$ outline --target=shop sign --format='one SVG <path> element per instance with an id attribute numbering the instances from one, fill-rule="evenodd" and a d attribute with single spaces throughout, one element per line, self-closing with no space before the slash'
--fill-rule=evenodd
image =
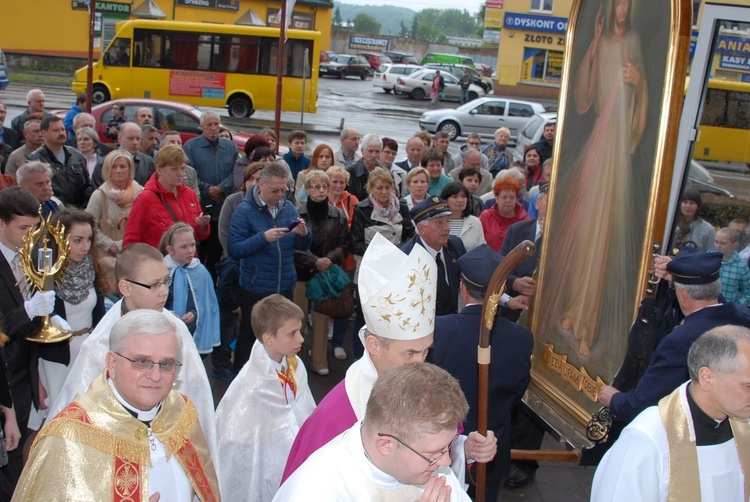
<path id="1" fill-rule="evenodd" d="M 725 69 L 743 71 L 750 71 L 750 57 L 746 56 L 737 55 L 729 54 L 721 54 L 720 57 L 719 67 Z"/>
<path id="2" fill-rule="evenodd" d="M 388 39 L 384 39 L 359 36 L 350 36 L 349 41 L 349 48 L 352 49 L 376 51 L 384 51 L 388 49 Z"/>
<path id="3" fill-rule="evenodd" d="M 716 52 L 723 53 L 729 53 L 737 55 L 741 55 L 750 56 L 750 38 L 733 36 L 720 35 L 718 38 Z"/>
<path id="4" fill-rule="evenodd" d="M 293 11 L 289 28 L 293 29 L 308 30 L 313 30 L 313 17 L 311 13 L 306 13 Z M 267 26 L 278 28 L 280 27 L 280 9 L 268 9 L 267 14 Z"/>
<path id="5" fill-rule="evenodd" d="M 129 15 L 131 10 L 131 3 L 125 3 L 102 1 L 96 1 L 96 11 L 99 12 L 123 15 Z M 72 0 L 72 10 L 88 10 L 89 1 L 79 0 Z"/>
<path id="6" fill-rule="evenodd" d="M 564 18 L 526 14 L 514 13 L 506 12 L 504 20 L 504 27 L 510 29 L 564 34 L 567 30 L 568 19 Z"/>
<path id="7" fill-rule="evenodd" d="M 239 11 L 239 0 L 175 0 L 175 5 L 185 7 L 195 7 L 231 11 Z"/>

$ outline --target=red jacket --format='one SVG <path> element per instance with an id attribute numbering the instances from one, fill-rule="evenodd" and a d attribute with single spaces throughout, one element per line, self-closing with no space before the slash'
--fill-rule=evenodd
<path id="1" fill-rule="evenodd" d="M 178 188 L 178 196 L 162 187 L 158 182 L 156 173 L 154 173 L 145 185 L 144 189 L 134 200 L 126 225 L 123 241 L 123 246 L 133 243 L 142 242 L 158 248 L 161 236 L 176 222 L 165 204 L 169 206 L 180 221 L 190 224 L 194 229 L 196 241 L 203 241 L 209 236 L 210 226 L 204 231 L 197 226 L 196 220 L 203 212 L 194 191 L 182 184 Z"/>
<path id="2" fill-rule="evenodd" d="M 509 218 L 501 216 L 498 212 L 496 204 L 481 213 L 479 218 L 482 224 L 483 229 L 486 242 L 491 248 L 498 252 L 501 248 L 509 227 L 514 223 L 531 219 L 521 204 L 516 202 L 513 216 Z"/>

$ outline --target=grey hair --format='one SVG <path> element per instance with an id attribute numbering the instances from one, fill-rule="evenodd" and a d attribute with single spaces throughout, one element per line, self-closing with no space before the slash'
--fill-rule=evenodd
<path id="1" fill-rule="evenodd" d="M 260 170 L 260 179 L 267 183 L 273 178 L 280 178 L 287 179 L 287 170 L 284 165 L 277 161 L 268 165 Z"/>
<path id="2" fill-rule="evenodd" d="M 365 151 L 368 147 L 375 146 L 382 148 L 382 142 L 378 135 L 374 134 L 366 134 L 361 140 L 360 146 L 362 151 Z"/>
<path id="3" fill-rule="evenodd" d="M 714 300 L 718 299 L 721 293 L 721 280 L 717 279 L 716 281 L 706 284 L 684 284 L 676 282 L 674 284 L 676 290 L 683 290 L 691 299 L 701 301 Z"/>
<path id="4" fill-rule="evenodd" d="M 176 337 L 180 351 L 182 347 L 181 339 L 177 335 L 177 325 L 169 319 L 162 313 L 154 310 L 146 309 L 141 309 L 129 312 L 120 318 L 114 325 L 111 330 L 109 340 L 109 347 L 112 352 L 123 352 L 129 338 L 134 335 L 157 336 L 167 334 L 171 334 Z"/>
<path id="5" fill-rule="evenodd" d="M 25 121 L 24 124 L 24 131 L 28 131 L 33 125 L 37 124 L 41 124 L 41 120 L 39 119 L 33 118 L 35 119 L 30 119 Z"/>
<path id="6" fill-rule="evenodd" d="M 694 342 L 690 348 L 688 356 L 688 369 L 692 382 L 698 382 L 700 368 L 706 367 L 715 372 L 724 373 L 734 373 L 737 369 L 736 357 L 739 351 L 739 342 L 750 343 L 750 329 L 741 326 L 731 325 L 726 325 L 713 328 L 702 335 Z"/>
<path id="7" fill-rule="evenodd" d="M 95 147 L 98 147 L 100 141 L 98 133 L 93 129 L 89 127 L 82 127 L 76 131 L 76 139 L 80 135 L 85 135 L 92 139 L 94 143 Z"/>
<path id="8" fill-rule="evenodd" d="M 43 95 L 44 97 L 44 92 L 40 89 L 36 88 L 28 91 L 26 97 L 26 103 L 30 102 L 33 98 L 35 96 L 39 94 Z"/>
<path id="9" fill-rule="evenodd" d="M 220 115 L 216 112 L 209 110 L 210 111 L 206 111 L 201 115 L 200 120 L 200 125 L 204 124 L 205 120 L 210 117 L 219 119 L 220 121 Z"/>
<path id="10" fill-rule="evenodd" d="M 89 118 L 95 122 L 96 124 L 96 120 L 95 117 L 91 114 L 86 112 L 82 112 L 78 114 L 73 118 L 73 127 L 76 128 L 82 119 Z"/>
<path id="11" fill-rule="evenodd" d="M 343 140 L 347 138 L 353 132 L 359 133 L 356 129 L 350 128 L 345 128 L 341 130 L 340 135 L 340 139 Z"/>
<path id="12" fill-rule="evenodd" d="M 145 124 L 141 126 L 141 131 L 142 137 L 149 133 L 156 132 L 158 136 L 158 129 L 154 126 L 150 124 Z"/>
<path id="13" fill-rule="evenodd" d="M 35 173 L 41 173 L 48 174 L 51 179 L 54 175 L 54 172 L 49 164 L 41 161 L 31 161 L 20 166 L 16 172 L 16 179 L 19 184 L 23 183 L 28 176 Z"/>

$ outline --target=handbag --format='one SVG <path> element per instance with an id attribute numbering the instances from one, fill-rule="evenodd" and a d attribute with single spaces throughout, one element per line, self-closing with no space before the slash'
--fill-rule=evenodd
<path id="1" fill-rule="evenodd" d="M 307 283 L 306 297 L 313 302 L 313 311 L 332 317 L 350 317 L 354 312 L 353 286 L 348 276 L 338 265 L 334 264 L 325 272 L 318 273 L 311 279 Z"/>
<path id="2" fill-rule="evenodd" d="M 347 318 L 354 314 L 355 308 L 352 283 L 350 281 L 344 288 L 338 297 L 331 298 L 313 303 L 313 310 L 318 313 L 336 318 Z"/>

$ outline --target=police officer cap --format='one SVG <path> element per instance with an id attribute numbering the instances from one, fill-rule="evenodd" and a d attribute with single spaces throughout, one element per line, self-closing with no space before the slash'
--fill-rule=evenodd
<path id="1" fill-rule="evenodd" d="M 458 259 L 458 263 L 461 273 L 461 278 L 467 285 L 476 290 L 485 291 L 488 286 L 494 272 L 501 261 L 501 255 L 486 244 L 483 244 L 466 253 Z"/>
<path id="2" fill-rule="evenodd" d="M 722 255 L 719 253 L 708 253 L 702 252 L 694 248 L 684 247 L 679 252 L 667 265 L 667 269 L 673 276 L 674 282 L 689 285 L 711 283 L 719 279 L 719 273 L 722 261 Z"/>
<path id="3" fill-rule="evenodd" d="M 446 202 L 442 199 L 436 196 L 431 196 L 426 199 L 415 206 L 409 211 L 410 216 L 415 224 L 420 222 L 429 220 L 435 218 L 447 216 L 451 215 L 451 212 Z"/>

